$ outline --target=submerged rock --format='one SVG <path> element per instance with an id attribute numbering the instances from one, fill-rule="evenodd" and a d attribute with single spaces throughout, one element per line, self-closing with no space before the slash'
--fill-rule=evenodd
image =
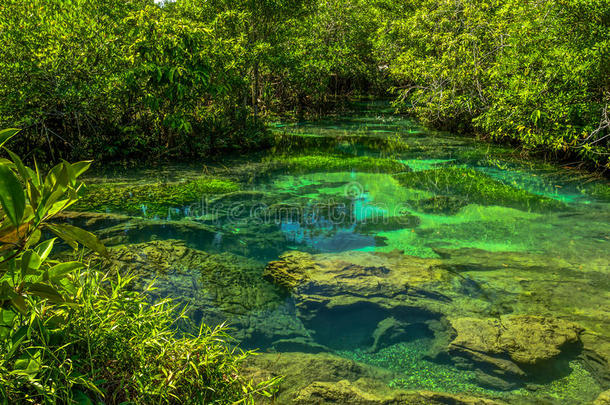
<path id="1" fill-rule="evenodd" d="M 109 263 L 115 271 L 136 276 L 136 284 L 142 287 L 154 282 L 156 289 L 148 292 L 154 300 L 170 297 L 190 306 L 190 316 L 196 321 L 202 321 L 211 326 L 231 321 L 230 325 L 236 329 L 231 334 L 245 345 L 254 344 L 264 347 L 279 339 L 289 339 L 301 337 L 308 337 L 308 333 L 294 314 L 294 307 L 285 304 L 285 293 L 262 278 L 263 263 L 230 253 L 214 254 L 190 248 L 181 240 L 165 240 L 144 243 L 118 246 L 110 249 L 111 259 Z"/>
<path id="2" fill-rule="evenodd" d="M 272 282 L 288 290 L 291 290 L 308 277 L 308 273 L 314 269 L 315 262 L 311 258 L 311 254 L 295 251 L 282 254 L 277 261 L 272 261 L 267 264 L 263 273 L 263 277 Z"/>
<path id="3" fill-rule="evenodd" d="M 415 333 L 427 333 L 428 328 L 426 324 L 442 316 L 445 306 L 451 305 L 452 297 L 445 294 L 451 292 L 451 283 L 445 282 L 457 276 L 434 266 L 438 261 L 405 256 L 397 252 L 388 253 L 351 252 L 343 254 L 328 254 L 312 255 L 300 252 L 292 252 L 269 264 L 264 272 L 268 278 L 278 285 L 291 289 L 297 309 L 296 315 L 310 331 L 316 342 L 332 348 L 369 347 L 374 350 L 401 339 L 409 339 Z"/>
<path id="4" fill-rule="evenodd" d="M 576 277 L 568 262 L 534 254 L 484 252 L 476 249 L 439 250 L 440 259 L 425 259 L 404 255 L 398 252 L 355 252 L 319 254 L 292 252 L 269 264 L 265 272 L 267 279 L 291 292 L 296 308 L 295 315 L 307 331 L 307 340 L 334 350 L 363 350 L 374 353 L 390 345 L 422 338 L 428 341 L 427 358 L 440 363 L 450 361 L 473 372 L 481 385 L 503 390 L 514 389 L 534 380 L 544 384 L 567 375 L 571 369 L 568 363 L 578 357 L 604 386 L 607 380 L 610 346 L 603 336 L 583 330 L 580 320 L 586 319 L 565 308 L 556 307 L 556 298 L 565 303 L 564 292 L 579 296 L 590 290 L 572 288 L 570 283 L 554 284 L 556 279 L 564 281 L 569 271 Z M 473 267 L 466 259 L 470 254 L 479 265 Z M 603 316 L 603 310 L 598 309 L 587 315 Z M 549 309 L 561 314 L 561 318 L 552 315 Z M 590 299 L 582 304 L 595 305 Z M 527 292 L 534 289 L 538 295 Z"/>
<path id="5" fill-rule="evenodd" d="M 336 383 L 320 382 L 315 382 L 299 391 L 293 403 L 302 405 L 317 404 L 384 405 L 457 405 L 498 405 L 506 403 L 489 399 L 464 395 L 431 392 L 425 391 L 403 391 L 371 392 L 359 387 L 367 381 L 359 381 L 353 383 L 343 380 Z"/>
<path id="6" fill-rule="evenodd" d="M 553 362 L 559 359 L 562 354 L 568 354 L 580 344 L 579 336 L 583 329 L 574 323 L 552 318 L 522 315 L 507 315 L 496 319 L 462 318 L 448 318 L 456 337 L 448 344 L 448 352 L 454 357 L 467 359 L 475 364 L 483 365 L 489 372 L 504 377 L 524 377 L 528 375 L 538 375 L 542 372 L 552 369 Z"/>

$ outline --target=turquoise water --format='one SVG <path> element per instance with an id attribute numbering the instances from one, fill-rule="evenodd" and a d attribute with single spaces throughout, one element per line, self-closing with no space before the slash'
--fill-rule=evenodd
<path id="1" fill-rule="evenodd" d="M 71 219 L 99 233 L 114 252 L 130 252 L 120 270 L 137 272 L 141 284 L 157 279 L 157 297 L 170 296 L 192 306 L 192 319 L 209 323 L 229 322 L 242 346 L 267 352 L 326 351 L 389 371 L 393 376 L 383 383 L 397 389 L 421 389 L 555 403 L 580 403 L 591 400 L 607 386 L 610 333 L 610 202 L 607 183 L 588 174 L 514 156 L 510 149 L 427 129 L 376 104 L 366 104 L 345 115 L 301 124 L 278 124 L 272 129 L 277 145 L 271 152 L 221 161 L 125 170 L 111 169 L 92 174 L 87 182 L 107 186 L 109 201 L 118 191 L 149 184 L 186 182 L 206 176 L 231 180 L 239 191 L 200 195 L 180 205 L 168 200 L 103 204 L 97 215 L 77 214 Z M 537 372 L 506 380 L 472 360 L 465 362 L 446 350 L 453 330 L 446 323 L 455 318 L 491 319 L 523 315 L 554 318 L 574 323 L 584 330 L 579 341 L 552 358 L 554 372 L 546 379 L 535 378 Z M 288 291 L 264 268 L 287 251 L 306 254 L 297 267 L 317 266 L 305 281 Z M 360 289 L 367 271 L 379 272 L 379 290 Z M 411 290 L 408 312 L 402 307 L 395 288 Z M 397 318 L 399 326 L 384 330 L 382 322 Z M 394 280 L 384 285 L 384 273 Z M 413 263 L 425 269 L 420 276 Z"/>

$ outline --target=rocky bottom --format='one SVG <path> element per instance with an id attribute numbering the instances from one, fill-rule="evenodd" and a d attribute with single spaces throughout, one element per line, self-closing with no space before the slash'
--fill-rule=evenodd
<path id="1" fill-rule="evenodd" d="M 261 353 L 244 366 L 246 374 L 256 379 L 279 375 L 285 376 L 274 403 L 319 404 L 327 403 L 348 404 L 559 404 L 604 403 L 610 383 L 610 315 L 603 303 L 608 300 L 604 285 L 595 281 L 604 278 L 603 269 L 592 267 L 576 274 L 571 263 L 530 253 L 490 252 L 474 249 L 438 250 L 438 258 L 420 258 L 397 252 L 357 252 L 314 254 L 296 251 L 287 252 L 268 264 L 232 253 L 213 253 L 191 248 L 182 240 L 166 240 L 112 246 L 112 264 L 118 271 L 138 274 L 140 283 L 147 284 L 155 279 L 158 297 L 172 296 L 191 305 L 192 318 L 214 324 L 229 320 L 233 334 L 245 348 L 258 348 Z"/>

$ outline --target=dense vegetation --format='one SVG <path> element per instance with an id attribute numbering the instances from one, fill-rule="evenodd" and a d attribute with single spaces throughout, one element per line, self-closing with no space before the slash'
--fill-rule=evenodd
<path id="1" fill-rule="evenodd" d="M 46 176 L 24 165 L 19 156 L 6 149 L 11 158 L 0 162 L 0 403 L 143 403 L 253 403 L 256 395 L 269 395 L 275 381 L 264 381 L 255 385 L 241 375 L 239 364 L 249 355 L 232 348 L 222 328 L 210 329 L 202 325 L 191 335 L 185 326 L 177 328 L 178 323 L 186 322 L 186 316 L 168 301 L 149 303 L 145 292 L 137 292 L 129 288 L 130 278 L 113 273 L 96 258 L 109 256 L 106 249 L 94 234 L 68 224 L 55 222 L 54 218 L 77 201 L 81 183 L 77 180 L 91 162 L 62 163 L 52 168 Z M 63 242 L 74 249 L 74 253 L 53 254 L 56 246 Z M 15 134 L 16 130 L 0 131 L 0 147 Z M 96 253 L 83 260 L 84 251 Z M 53 233 L 56 238 L 44 237 Z"/>
<path id="2" fill-rule="evenodd" d="M 180 0 L 157 5 L 153 0 L 8 0 L 0 8 L 0 126 L 18 126 L 25 131 L 20 151 L 52 158 L 98 158 L 111 159 L 203 156 L 220 151 L 259 147 L 268 142 L 264 122 L 275 115 L 293 113 L 297 116 L 327 111 L 337 99 L 362 95 L 379 95 L 394 89 L 397 107 L 412 112 L 431 125 L 514 142 L 530 150 L 544 151 L 561 158 L 573 156 L 601 167 L 608 167 L 610 80 L 610 5 L 604 0 L 547 0 L 535 2 L 484 0 L 380 0 L 372 3 L 361 0 L 212 0 Z"/>
<path id="3" fill-rule="evenodd" d="M 380 49 L 385 51 L 391 73 L 397 82 L 399 101 L 407 103 L 417 115 L 426 122 L 439 127 L 475 132 L 495 139 L 516 141 L 528 149 L 544 150 L 558 156 L 577 155 L 582 159 L 609 167 L 609 128 L 608 106 L 610 102 L 610 3 L 603 0 L 563 0 L 527 1 L 465 0 L 459 1 L 417 0 L 397 2 L 386 1 L 387 8 Z"/>

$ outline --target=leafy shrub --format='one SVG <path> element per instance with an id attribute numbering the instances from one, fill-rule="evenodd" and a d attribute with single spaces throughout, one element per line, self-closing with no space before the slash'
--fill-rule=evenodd
<path id="1" fill-rule="evenodd" d="M 576 155 L 594 165 L 610 167 L 610 122 L 607 117 L 610 100 L 610 52 L 610 7 L 607 1 L 552 0 L 537 2 L 487 0 L 483 1 L 415 0 L 400 2 L 389 0 L 381 3 L 385 13 L 385 27 L 377 41 L 377 49 L 387 62 L 398 93 L 398 105 L 407 108 L 429 124 L 445 128 L 477 133 L 500 140 L 517 142 L 528 150 L 543 151 L 555 157 Z"/>
<path id="2" fill-rule="evenodd" d="M 184 310 L 176 317 L 176 308 L 167 301 L 148 303 L 146 295 L 128 288 L 129 279 L 114 275 L 110 277 L 80 260 L 64 261 L 53 259 L 51 254 L 57 238 L 43 240 L 42 231 L 53 233 L 75 249 L 82 246 L 102 256 L 108 256 L 106 249 L 93 234 L 74 226 L 51 222 L 55 216 L 76 202 L 81 185 L 77 179 L 89 166 L 89 161 L 72 164 L 64 162 L 52 168 L 46 176 L 24 165 L 16 154 L 6 149 L 11 158 L 0 160 L 0 403 L 126 403 L 253 403 L 256 395 L 271 396 L 270 390 L 278 380 L 264 381 L 255 386 L 240 375 L 238 365 L 248 354 L 232 348 L 223 328 L 210 329 L 202 325 L 196 333 L 180 332 L 177 323 L 185 320 Z M 0 131 L 0 148 L 19 131 Z"/>

